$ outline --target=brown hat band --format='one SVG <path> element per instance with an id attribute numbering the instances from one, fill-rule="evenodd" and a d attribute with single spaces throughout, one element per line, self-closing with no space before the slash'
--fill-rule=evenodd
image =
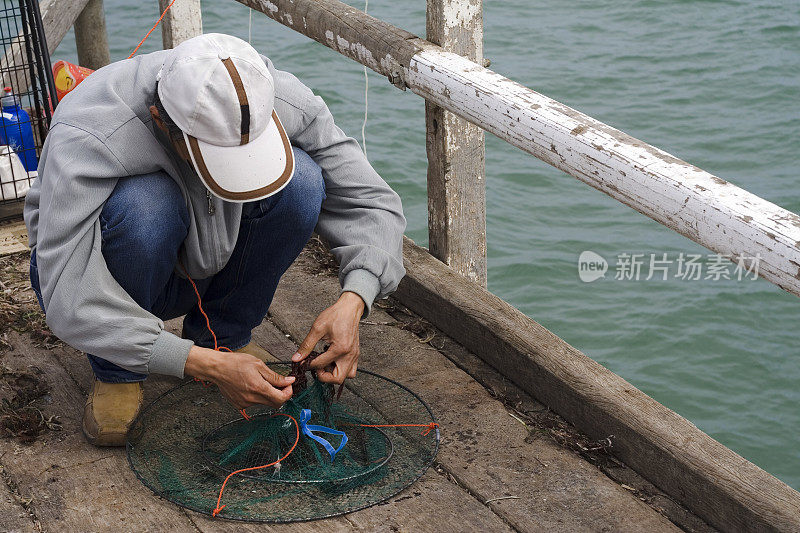
<path id="1" fill-rule="evenodd" d="M 250 118 L 249 104 L 244 86 L 240 76 L 233 62 L 230 58 L 222 59 L 222 61 L 231 78 L 239 101 L 241 113 L 241 140 L 240 144 L 243 145 L 249 142 Z"/>

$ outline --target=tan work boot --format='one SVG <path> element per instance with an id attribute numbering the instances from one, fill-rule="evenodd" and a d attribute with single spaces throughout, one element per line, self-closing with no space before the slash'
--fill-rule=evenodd
<path id="1" fill-rule="evenodd" d="M 124 446 L 128 429 L 140 410 L 143 400 L 143 390 L 141 382 L 129 383 L 104 383 L 95 379 L 85 405 L 83 420 L 83 431 L 89 443 L 98 446 Z"/>
<path id="2" fill-rule="evenodd" d="M 255 342 L 256 341 L 251 341 L 249 344 L 235 351 L 237 352 L 249 354 L 257 358 L 266 363 L 278 362 L 279 360 L 262 347 Z"/>

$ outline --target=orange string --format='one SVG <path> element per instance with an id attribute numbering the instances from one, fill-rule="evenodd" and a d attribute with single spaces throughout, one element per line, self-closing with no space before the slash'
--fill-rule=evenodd
<path id="1" fill-rule="evenodd" d="M 230 352 L 229 348 L 219 348 L 216 335 L 211 326 L 210 319 L 203 309 L 201 296 L 195 282 L 191 278 L 183 265 L 179 263 L 181 269 L 188 280 L 190 282 L 196 296 L 199 311 L 205 319 L 207 328 L 212 336 L 214 344 L 214 350 L 224 350 Z"/>
<path id="2" fill-rule="evenodd" d="M 212 512 L 212 517 L 216 517 L 227 505 L 220 506 L 221 501 L 226 484 L 231 477 L 242 472 L 252 471 L 269 467 L 281 462 L 289 456 L 293 452 L 299 441 L 300 435 L 299 425 L 295 418 L 290 415 L 283 413 L 276 413 L 271 416 L 286 416 L 294 422 L 296 431 L 296 439 L 293 445 L 285 455 L 279 459 L 271 463 L 259 466 L 240 469 L 230 473 L 224 481 L 220 490 L 217 502 L 217 507 Z"/>
<path id="3" fill-rule="evenodd" d="M 217 506 L 212 512 L 212 516 L 215 517 L 221 512 L 225 505 L 220 506 L 221 500 L 225 486 L 230 477 L 238 473 L 265 468 L 276 464 L 286 458 L 294 449 L 299 441 L 299 426 L 296 420 L 288 414 L 280 413 L 276 413 L 271 416 L 287 416 L 294 422 L 297 429 L 297 436 L 294 444 L 288 452 L 281 458 L 270 464 L 247 468 L 235 471 L 228 475 L 223 483 L 218 497 Z M 200 312 L 205 319 L 207 328 L 212 336 L 214 344 L 214 350 L 232 352 L 228 347 L 219 347 L 217 337 L 211 325 L 210 319 L 202 307 L 202 299 L 196 284 L 186 270 L 183 265 L 179 263 L 181 269 L 193 288 L 196 296 L 198 308 Z M 245 408 L 238 411 L 246 421 L 250 421 L 251 417 L 247 414 Z M 205 387 L 209 386 L 209 383 L 197 378 L 194 380 L 199 382 Z"/>
<path id="4" fill-rule="evenodd" d="M 226 347 L 219 347 L 216 335 L 211 326 L 210 320 L 208 316 L 205 312 L 202 306 L 202 300 L 197 287 L 195 283 L 186 270 L 183 265 L 179 263 L 181 269 L 191 284 L 196 296 L 199 310 L 202 315 L 205 319 L 207 328 L 212 336 L 214 344 L 214 350 L 231 352 L 231 350 Z M 204 387 L 208 387 L 209 383 L 195 377 L 194 380 L 201 383 Z M 244 408 L 240 411 L 246 419 L 249 420 L 249 417 L 244 412 Z"/>
<path id="5" fill-rule="evenodd" d="M 172 0 L 162 13 L 154 25 L 147 33 L 144 37 L 138 44 L 128 57 L 127 59 L 132 58 L 138 50 L 156 28 L 159 24 L 167 12 L 172 6 L 176 0 Z"/>

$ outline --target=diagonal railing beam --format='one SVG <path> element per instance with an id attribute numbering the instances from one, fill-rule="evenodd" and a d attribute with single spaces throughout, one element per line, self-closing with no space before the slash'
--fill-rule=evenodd
<path id="1" fill-rule="evenodd" d="M 800 216 L 763 199 L 659 149 L 519 84 L 477 64 L 336 0 L 236 0 L 388 77 L 393 84 L 404 87 L 601 191 L 711 250 L 751 268 L 756 260 L 759 275 L 789 292 L 800 296 Z"/>

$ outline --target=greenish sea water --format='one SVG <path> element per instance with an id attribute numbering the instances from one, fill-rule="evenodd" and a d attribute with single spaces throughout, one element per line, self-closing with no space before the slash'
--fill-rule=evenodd
<path id="1" fill-rule="evenodd" d="M 702 247 L 488 134 L 487 153 L 489 289 L 740 454 L 800 490 L 800 376 L 798 328 L 800 300 L 763 281 L 676 279 L 678 254 L 708 254 Z M 496 71 L 676 155 L 792 211 L 800 213 L 800 7 L 796 0 L 593 0 L 561 1 L 485 0 L 485 53 Z M 419 243 L 426 244 L 426 166 L 423 101 L 414 94 L 399 91 L 371 72 L 366 146 L 372 164 L 402 196 L 409 223 L 408 234 Z M 256 13 L 252 15 L 252 44 L 283 69 L 291 71 L 326 99 L 341 128 L 359 139 L 364 103 L 363 69 L 358 65 Z M 158 16 L 156 1 L 105 0 L 113 60 L 125 58 Z M 204 29 L 249 38 L 249 10 L 231 0 L 203 0 Z M 372 0 L 368 12 L 424 36 L 425 1 L 395 2 Z M 614 267 L 623 253 L 644 255 L 644 279 L 651 254 L 669 254 L 669 279 L 616 280 Z M 604 279 L 585 284 L 578 279 L 577 257 L 585 249 L 598 253 L 612 264 Z M 53 57 L 75 61 L 74 38 L 69 34 Z M 158 30 L 139 52 L 161 48 Z"/>

